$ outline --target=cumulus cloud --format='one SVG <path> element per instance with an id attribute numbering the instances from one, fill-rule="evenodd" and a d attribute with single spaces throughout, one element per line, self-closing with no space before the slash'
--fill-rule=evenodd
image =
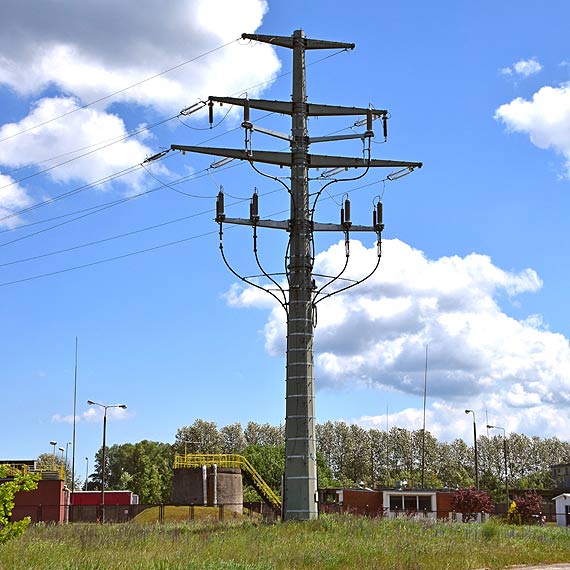
<path id="1" fill-rule="evenodd" d="M 31 130 L 10 140 L 8 144 L 0 145 L 0 163 L 15 168 L 41 163 L 42 168 L 48 168 L 62 164 L 46 173 L 51 179 L 58 182 L 81 181 L 89 182 L 97 180 L 137 164 L 152 153 L 152 150 L 135 137 L 122 140 L 127 134 L 123 120 L 119 116 L 91 108 L 81 108 L 77 100 L 70 97 L 52 97 L 39 100 L 28 116 L 17 123 L 6 124 L 0 127 L 0 139 L 6 138 L 40 123 L 47 121 L 52 117 L 69 113 L 65 121 L 56 121 L 47 123 L 39 130 Z M 68 160 L 99 147 L 103 147 L 97 152 L 96 159 L 92 154 L 72 161 Z M 128 179 L 129 184 L 136 184 L 141 175 L 140 171 Z M 119 141 L 111 146 L 96 143 L 107 143 Z M 55 156 L 62 157 L 52 160 L 48 159 Z"/>
<path id="2" fill-rule="evenodd" d="M 264 43 L 235 41 L 244 32 L 255 32 L 268 8 L 266 0 L 182 0 L 163 6 L 143 6 L 134 0 L 118 2 L 107 0 L 57 1 L 32 0 L 12 6 L 0 2 L 0 18 L 6 31 L 0 38 L 0 85 L 8 86 L 11 94 L 33 101 L 30 113 L 20 120 L 0 126 L 0 164 L 10 169 L 40 164 L 57 183 L 92 182 L 135 165 L 156 152 L 144 143 L 144 134 L 122 141 L 127 132 L 124 117 L 132 117 L 133 105 L 145 107 L 149 114 L 174 115 L 181 109 L 213 94 L 226 95 L 248 91 L 253 97 L 274 78 L 280 67 L 274 48 Z M 24 201 L 25 193 L 14 188 L 10 194 L 0 195 L 0 214 Z M 79 149 L 110 141 L 120 141 L 84 158 L 77 159 Z M 121 180 L 132 190 L 138 190 L 143 176 L 141 171 Z M 58 155 L 66 155 L 63 160 L 48 160 Z"/>
<path id="3" fill-rule="evenodd" d="M 13 213 L 30 205 L 31 200 L 26 191 L 9 176 L 0 174 L 0 227 L 13 228 L 19 224 L 19 217 Z"/>
<path id="4" fill-rule="evenodd" d="M 444 433 L 448 410 L 463 413 L 464 408 L 485 409 L 503 420 L 511 418 L 513 428 L 529 428 L 528 421 L 556 424 L 555 418 L 570 402 L 570 345 L 563 335 L 546 330 L 538 314 L 519 320 L 508 315 L 499 303 L 499 298 L 514 301 L 517 295 L 537 292 L 543 284 L 534 270 L 508 271 L 497 267 L 488 256 L 473 253 L 464 257 L 452 256 L 431 260 L 420 251 L 398 240 L 386 240 L 380 270 L 365 283 L 319 304 L 318 321 L 315 338 L 316 385 L 323 388 L 371 387 L 420 397 L 422 393 L 425 361 L 425 346 L 429 344 L 429 376 L 430 416 Z M 283 354 L 285 349 L 284 321 L 279 310 L 272 310 L 266 326 L 266 345 L 271 354 Z M 354 241 L 351 245 L 351 271 L 345 276 L 355 280 L 375 264 L 375 248 L 368 248 Z M 340 242 L 316 257 L 315 273 L 334 275 L 343 262 L 344 243 Z M 242 298 L 243 304 L 251 306 L 262 292 L 248 292 Z M 239 297 L 234 290 L 234 304 L 239 304 Z"/>
<path id="5" fill-rule="evenodd" d="M 81 414 L 74 416 L 77 423 L 81 422 L 88 423 L 100 422 L 104 413 L 100 408 L 90 407 Z M 121 408 L 109 408 L 107 411 L 108 418 L 112 418 L 114 420 L 123 420 L 129 417 L 128 412 Z M 73 424 L 74 415 L 66 415 L 56 414 L 52 416 L 52 422 L 57 423 L 66 423 Z"/>
<path id="6" fill-rule="evenodd" d="M 570 82 L 557 87 L 546 86 L 537 91 L 530 100 L 519 97 L 509 103 L 501 105 L 495 112 L 495 119 L 502 122 L 509 131 L 527 134 L 534 145 L 542 149 L 552 149 L 566 158 L 566 176 L 570 178 Z"/>
<path id="7" fill-rule="evenodd" d="M 0 39 L 0 81 L 22 95 L 36 95 L 50 85 L 77 97 L 84 103 L 98 99 L 186 61 L 193 59 L 258 28 L 267 9 L 266 0 L 183 0 L 165 5 L 142 6 L 134 0 L 118 2 L 110 0 L 65 0 L 54 2 L 32 0 L 18 5 L 1 4 L 0 16 L 6 31 Z M 152 106 L 167 112 L 177 111 L 188 103 L 215 93 L 228 94 L 271 79 L 280 67 L 273 49 L 267 45 L 256 45 L 252 50 L 234 43 L 179 69 L 123 92 L 112 99 Z"/>
<path id="8" fill-rule="evenodd" d="M 542 70 L 542 66 L 538 60 L 534 57 L 527 60 L 521 60 L 515 63 L 511 66 L 503 68 L 500 71 L 501 74 L 510 76 L 515 75 L 517 76 L 528 77 L 537 73 Z"/>

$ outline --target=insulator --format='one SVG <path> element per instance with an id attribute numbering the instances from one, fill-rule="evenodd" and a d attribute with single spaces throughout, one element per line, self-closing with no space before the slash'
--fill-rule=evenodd
<path id="1" fill-rule="evenodd" d="M 376 215 L 376 220 L 377 224 L 381 225 L 383 222 L 383 206 L 382 202 L 379 201 L 377 204 L 376 209 L 377 210 Z"/>
<path id="2" fill-rule="evenodd" d="M 350 202 L 348 198 L 346 199 L 345 200 L 344 210 L 345 214 L 345 221 L 346 223 L 350 223 L 351 222 L 350 209 Z"/>
<path id="3" fill-rule="evenodd" d="M 383 127 L 383 135 L 386 141 L 388 134 L 387 118 L 386 114 L 384 114 L 382 119 Z"/>
<path id="4" fill-rule="evenodd" d="M 372 131 L 372 124 L 373 120 L 372 111 L 371 109 L 368 109 L 367 114 L 367 118 L 366 127 L 367 131 Z"/>
<path id="5" fill-rule="evenodd" d="M 209 118 L 210 128 L 212 128 L 214 122 L 213 105 L 214 107 L 213 101 L 210 101 L 208 105 L 209 107 Z"/>
<path id="6" fill-rule="evenodd" d="M 250 123 L 250 104 L 249 99 L 247 99 L 245 100 L 244 109 L 244 122 Z"/>
<path id="7" fill-rule="evenodd" d="M 374 209 L 373 212 L 373 227 L 376 227 L 377 225 L 377 218 L 376 209 Z"/>
<path id="8" fill-rule="evenodd" d="M 258 196 L 257 192 L 254 192 L 251 199 L 250 206 L 250 219 L 253 220 L 258 220 L 259 218 L 258 207 Z"/>
<path id="9" fill-rule="evenodd" d="M 216 202 L 216 219 L 218 220 L 222 220 L 225 218 L 224 205 L 224 195 L 222 191 L 220 189 Z"/>
<path id="10" fill-rule="evenodd" d="M 345 212 L 344 207 L 341 207 L 340 214 L 340 221 L 341 225 L 344 225 L 345 223 Z"/>

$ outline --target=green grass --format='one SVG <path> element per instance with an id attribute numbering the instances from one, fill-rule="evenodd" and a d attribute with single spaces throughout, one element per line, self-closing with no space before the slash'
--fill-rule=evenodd
<path id="1" fill-rule="evenodd" d="M 348 516 L 322 516 L 319 520 L 306 523 L 279 523 L 271 525 L 248 521 L 232 521 L 217 523 L 196 520 L 190 523 L 90 525 L 47 526 L 39 525 L 32 527 L 21 537 L 0 548 L 0 570 L 225 570 L 313 569 L 453 570 L 498 569 L 517 564 L 570 562 L 570 534 L 566 529 L 554 527 L 513 527 L 490 522 L 482 525 L 438 523 L 426 524 L 403 520 L 382 521 Z"/>

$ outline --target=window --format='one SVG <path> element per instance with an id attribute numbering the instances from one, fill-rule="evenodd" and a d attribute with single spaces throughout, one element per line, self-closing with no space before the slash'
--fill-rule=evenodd
<path id="1" fill-rule="evenodd" d="M 419 496 L 418 501 L 419 510 L 422 511 L 431 511 L 432 508 L 431 503 L 431 497 L 429 496 Z"/>
<path id="2" fill-rule="evenodd" d="M 390 495 L 390 509 L 391 511 L 398 510 L 402 510 L 403 507 L 402 502 L 402 497 L 397 495 Z"/>

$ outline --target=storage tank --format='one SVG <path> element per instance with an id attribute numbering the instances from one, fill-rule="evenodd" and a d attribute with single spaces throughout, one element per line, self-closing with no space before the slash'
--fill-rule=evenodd
<path id="1" fill-rule="evenodd" d="M 243 487 L 241 470 L 234 468 L 219 468 L 214 465 L 207 468 L 204 466 L 200 468 L 174 468 L 172 483 L 172 503 L 179 505 L 192 505 L 199 506 L 203 505 L 214 506 L 223 505 L 225 509 L 239 513 L 243 512 Z"/>
<path id="2" fill-rule="evenodd" d="M 219 468 L 215 465 L 208 468 L 208 504 L 212 506 L 223 505 L 225 509 L 242 514 L 243 510 L 243 487 L 241 469 L 235 468 Z"/>

